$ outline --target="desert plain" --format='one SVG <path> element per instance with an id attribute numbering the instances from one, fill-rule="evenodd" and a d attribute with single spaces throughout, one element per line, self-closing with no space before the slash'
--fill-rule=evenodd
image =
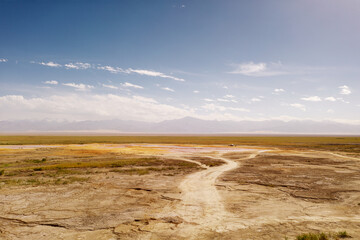
<path id="1" fill-rule="evenodd" d="M 360 137 L 194 137 L 114 136 L 110 137 L 32 136 L 0 136 L 0 239 L 156 239 L 250 239 L 254 240 L 283 239 L 310 239 L 308 233 L 318 237 L 323 233 L 324 240 L 345 238 L 360 239 Z"/>

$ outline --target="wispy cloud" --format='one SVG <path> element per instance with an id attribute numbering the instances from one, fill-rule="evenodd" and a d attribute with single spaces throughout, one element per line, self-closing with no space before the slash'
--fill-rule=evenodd
<path id="1" fill-rule="evenodd" d="M 260 98 L 253 98 L 249 101 L 254 102 L 259 102 L 263 100 Z"/>
<path id="2" fill-rule="evenodd" d="M 97 69 L 103 70 L 113 73 L 128 73 L 122 69 L 123 68 L 108 66 L 98 66 Z"/>
<path id="3" fill-rule="evenodd" d="M 285 90 L 281 88 L 275 88 L 272 94 L 276 94 L 277 95 L 281 93 L 285 92 Z"/>
<path id="4" fill-rule="evenodd" d="M 62 65 L 51 61 L 49 62 L 45 63 L 47 62 L 39 62 L 38 64 L 50 67 L 62 67 Z"/>
<path id="5" fill-rule="evenodd" d="M 334 102 L 337 100 L 336 98 L 331 96 L 332 97 L 328 97 L 324 98 L 325 101 L 329 101 Z"/>
<path id="6" fill-rule="evenodd" d="M 310 96 L 312 97 L 307 97 L 301 98 L 301 100 L 315 102 L 319 102 L 323 100 L 318 96 Z"/>
<path id="7" fill-rule="evenodd" d="M 228 94 L 226 95 L 221 98 L 217 98 L 216 100 L 220 102 L 231 102 L 236 103 L 239 101 L 235 100 L 235 96 Z"/>
<path id="8" fill-rule="evenodd" d="M 222 111 L 220 112 L 229 111 L 238 111 L 243 112 L 247 112 L 251 111 L 245 108 L 229 107 L 227 107 L 210 103 L 211 104 L 206 104 L 201 107 L 204 109 L 214 111 Z"/>
<path id="9" fill-rule="evenodd" d="M 236 97 L 235 96 L 228 94 L 229 95 L 225 95 L 224 98 L 228 98 L 232 99 Z"/>
<path id="10" fill-rule="evenodd" d="M 138 69 L 134 69 L 130 68 L 125 71 L 128 71 L 134 73 L 140 74 L 141 75 L 145 75 L 154 77 L 158 77 L 172 79 L 178 81 L 185 81 L 184 79 L 175 77 L 173 76 L 167 75 L 163 73 L 149 70 Z"/>
<path id="11" fill-rule="evenodd" d="M 351 94 L 352 93 L 349 87 L 345 85 L 341 86 L 338 88 L 341 89 L 340 92 L 340 94 L 347 95 Z"/>
<path id="12" fill-rule="evenodd" d="M 140 75 L 144 75 L 154 77 L 166 78 L 178 81 L 185 81 L 184 79 L 180 78 L 165 74 L 164 73 L 150 70 L 140 69 L 135 69 L 131 68 L 125 69 L 119 67 L 105 66 L 98 66 L 97 69 L 99 69 L 111 72 L 112 73 L 124 73 L 128 74 L 135 73 Z"/>
<path id="13" fill-rule="evenodd" d="M 48 81 L 45 81 L 44 84 L 55 85 L 59 84 L 58 83 L 58 81 L 52 80 Z"/>
<path id="14" fill-rule="evenodd" d="M 68 69 L 86 69 L 91 68 L 91 64 L 87 63 L 78 62 L 74 63 L 70 63 L 63 65 Z"/>
<path id="15" fill-rule="evenodd" d="M 93 87 L 95 86 L 90 85 L 86 85 L 81 83 L 82 84 L 70 83 L 64 83 L 61 85 L 72 87 L 79 91 L 85 91 L 91 89 L 95 88 Z"/>
<path id="16" fill-rule="evenodd" d="M 143 87 L 141 86 L 126 82 L 125 83 L 121 85 L 124 87 L 128 87 L 140 89 L 143 89 Z"/>
<path id="17" fill-rule="evenodd" d="M 118 89 L 118 87 L 112 85 L 102 84 L 103 87 L 113 89 Z"/>
<path id="18" fill-rule="evenodd" d="M 344 98 L 339 97 L 337 98 L 336 99 L 336 100 L 341 102 L 349 104 L 350 102 L 343 99 Z"/>
<path id="19" fill-rule="evenodd" d="M 217 101 L 222 102 L 230 102 L 237 103 L 238 101 L 234 99 L 230 98 L 217 98 Z"/>
<path id="20" fill-rule="evenodd" d="M 264 77 L 282 75 L 287 74 L 287 72 L 281 70 L 282 68 L 282 64 L 280 63 L 271 63 L 269 64 L 261 62 L 260 63 L 248 62 L 247 63 L 235 64 L 233 64 L 234 68 L 234 70 L 228 73 L 235 74 L 239 74 L 247 76 L 256 77 Z"/>
<path id="21" fill-rule="evenodd" d="M 197 93 L 196 94 L 200 92 L 198 90 L 194 90 L 193 93 Z"/>
<path id="22" fill-rule="evenodd" d="M 8 59 L 4 58 L 0 58 L 0 62 L 8 62 Z"/>
<path id="23" fill-rule="evenodd" d="M 162 87 L 164 88 L 160 88 L 166 91 L 175 92 L 175 90 L 168 87 Z"/>
<path id="24" fill-rule="evenodd" d="M 296 103 L 292 103 L 294 104 L 286 104 L 284 105 L 290 106 L 294 108 L 301 109 L 299 110 L 306 111 L 306 107 L 302 104 Z"/>
<path id="25" fill-rule="evenodd" d="M 51 67 L 63 67 L 63 66 L 67 69 L 85 69 L 94 68 L 100 70 L 108 71 L 108 72 L 116 74 L 119 73 L 130 74 L 135 73 L 140 75 L 144 75 L 153 77 L 157 77 L 170 79 L 182 82 L 186 80 L 180 78 L 170 75 L 164 73 L 151 70 L 141 69 L 137 69 L 129 68 L 125 69 L 118 67 L 108 66 L 110 65 L 102 66 L 100 65 L 94 66 L 89 63 L 77 62 L 73 63 L 69 63 L 62 65 L 58 63 L 52 62 L 54 61 L 46 62 L 37 62 L 31 61 L 31 63 L 35 63 L 46 66 Z M 7 59 L 0 59 L 0 63 L 2 61 L 7 61 Z"/>
<path id="26" fill-rule="evenodd" d="M 202 100 L 205 100 L 203 101 L 210 102 L 214 102 L 214 100 L 212 99 L 206 98 Z"/>

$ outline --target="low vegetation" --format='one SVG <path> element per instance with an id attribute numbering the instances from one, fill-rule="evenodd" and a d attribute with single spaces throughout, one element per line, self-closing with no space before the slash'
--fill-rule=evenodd
<path id="1" fill-rule="evenodd" d="M 280 136 L 276 137 L 272 136 L 254 136 L 244 137 L 222 136 L 0 136 L 0 145 L 20 145 L 43 144 L 49 145 L 54 144 L 78 144 L 101 143 L 123 144 L 128 143 L 179 144 L 203 144 L 212 145 L 217 144 L 226 145 L 233 144 L 238 145 L 261 146 L 279 147 L 289 149 L 293 148 L 300 149 L 310 149 L 334 151 L 338 151 L 351 152 L 360 154 L 360 137 L 300 137 Z"/>
<path id="2" fill-rule="evenodd" d="M 76 149 L 64 147 L 62 148 L 17 149 L 10 149 L 6 151 L 0 151 L 1 166 L 0 173 L 0 187 L 3 186 L 29 185 L 29 186 L 69 184 L 77 182 L 82 182 L 90 180 L 93 174 L 112 172 L 120 174 L 141 175 L 149 174 L 153 172 L 170 175 L 174 175 L 196 170 L 200 167 L 197 164 L 180 160 L 168 159 L 153 157 L 146 157 L 113 152 L 109 150 Z"/>
<path id="3" fill-rule="evenodd" d="M 345 231 L 341 231 L 337 233 L 322 233 L 324 232 L 318 233 L 303 233 L 297 236 L 296 239 L 297 240 L 335 240 L 347 238 L 351 238 L 351 236 Z"/>
<path id="4" fill-rule="evenodd" d="M 194 160 L 203 164 L 210 167 L 214 167 L 222 165 L 225 163 L 224 161 L 220 159 L 216 159 L 205 157 L 194 157 L 190 159 L 193 160 Z"/>

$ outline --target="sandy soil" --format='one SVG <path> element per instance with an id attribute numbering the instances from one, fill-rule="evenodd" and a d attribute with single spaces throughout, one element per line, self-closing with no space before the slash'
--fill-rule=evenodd
<path id="1" fill-rule="evenodd" d="M 143 175 L 132 175 L 109 171 L 101 171 L 91 175 L 88 181 L 64 185 L 28 186 L 1 186 L 0 203 L 0 239 L 255 239 L 294 239 L 299 233 L 320 231 L 333 232 L 346 230 L 355 239 L 360 239 L 360 162 L 357 158 L 345 156 L 341 153 L 290 151 L 282 151 L 271 149 L 217 146 L 151 145 L 103 145 L 77 146 L 77 148 L 113 150 L 115 154 L 124 152 L 144 156 L 156 156 L 168 159 L 186 161 L 197 164 L 200 168 L 193 168 L 180 174 L 158 171 Z M 32 146 L 32 148 L 41 148 L 47 146 Z M 19 149 L 11 145 L 12 150 Z"/>

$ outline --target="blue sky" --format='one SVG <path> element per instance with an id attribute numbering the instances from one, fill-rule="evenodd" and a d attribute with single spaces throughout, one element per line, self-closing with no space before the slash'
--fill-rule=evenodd
<path id="1" fill-rule="evenodd" d="M 1 0 L 0 8 L 0 120 L 66 120 L 70 121 L 112 119 L 158 121 L 180 118 L 188 116 L 212 120 L 264 120 L 268 119 L 293 120 L 329 120 L 360 124 L 360 2 L 356 0 L 290 1 L 286 0 L 222 1 L 186 1 L 182 0 L 144 1 L 29 1 Z"/>

